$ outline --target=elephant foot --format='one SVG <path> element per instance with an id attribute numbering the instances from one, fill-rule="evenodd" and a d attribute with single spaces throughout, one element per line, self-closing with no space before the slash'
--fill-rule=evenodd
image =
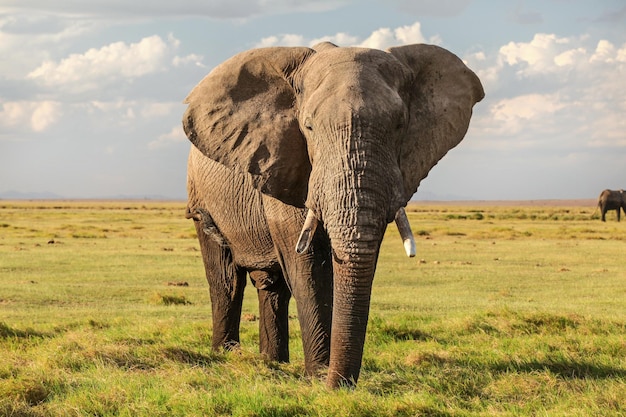
<path id="1" fill-rule="evenodd" d="M 222 346 L 224 351 L 229 352 L 238 352 L 241 350 L 241 346 L 239 342 L 235 341 L 227 341 L 229 342 L 225 342 Z"/>
<path id="2" fill-rule="evenodd" d="M 231 354 L 236 354 L 242 351 L 240 342 L 233 340 L 229 340 L 227 341 L 213 341 L 212 347 L 212 351 L 218 354 L 228 353 Z"/>
<path id="3" fill-rule="evenodd" d="M 316 366 L 312 367 L 307 366 L 305 370 L 305 377 L 311 380 L 315 379 L 320 380 L 325 380 L 328 375 L 328 365 L 320 364 L 316 364 Z"/>

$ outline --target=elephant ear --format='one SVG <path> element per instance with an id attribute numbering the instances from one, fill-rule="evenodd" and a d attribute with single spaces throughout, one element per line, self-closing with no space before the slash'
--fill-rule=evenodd
<path id="1" fill-rule="evenodd" d="M 314 51 L 308 48 L 279 48 L 254 49 L 238 54 L 215 68 L 194 88 L 184 101 L 189 105 L 183 117 L 183 128 L 190 141 L 207 157 L 233 169 L 251 174 L 257 187 L 263 192 L 292 205 L 303 206 L 306 197 L 308 180 L 311 168 L 305 140 L 299 128 L 295 106 L 295 94 L 289 80 L 299 67 Z"/>
<path id="2" fill-rule="evenodd" d="M 404 181 L 405 195 L 407 202 L 416 191 L 421 181 L 445 154 L 462 140 L 468 129 L 473 106 L 484 97 L 484 91 L 479 79 L 459 58 L 447 50 L 433 45 L 416 44 L 391 48 L 387 51 L 411 69 L 414 75 L 410 87 L 408 132 L 401 149 L 400 166 Z"/>

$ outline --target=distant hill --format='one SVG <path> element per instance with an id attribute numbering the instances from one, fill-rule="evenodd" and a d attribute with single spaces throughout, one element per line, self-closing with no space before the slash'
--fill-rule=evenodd
<path id="1" fill-rule="evenodd" d="M 597 205 L 597 199 L 538 199 L 536 200 L 425 200 L 421 201 L 415 200 L 411 200 L 408 204 L 417 206 L 422 205 L 438 205 L 486 207 L 496 207 L 500 206 L 513 207 L 589 207 L 593 210 Z"/>
<path id="2" fill-rule="evenodd" d="M 462 196 L 451 194 L 439 194 L 426 191 L 419 191 L 411 197 L 411 201 L 454 201 L 458 200 L 463 201 L 471 200 L 472 199 L 466 196 Z"/>
<path id="3" fill-rule="evenodd" d="M 118 195 L 112 196 L 80 197 L 82 198 L 69 197 L 49 192 L 21 192 L 12 190 L 5 192 L 0 192 L 0 200 L 79 200 L 83 199 L 88 200 L 152 200 L 160 201 L 183 200 L 186 198 L 174 198 L 161 195 L 145 195 L 141 196 L 133 195 Z"/>
<path id="4" fill-rule="evenodd" d="M 7 200 L 27 200 L 50 199 L 64 199 L 64 197 L 54 193 L 46 192 L 22 192 L 11 190 L 4 192 L 0 193 L 0 199 Z"/>

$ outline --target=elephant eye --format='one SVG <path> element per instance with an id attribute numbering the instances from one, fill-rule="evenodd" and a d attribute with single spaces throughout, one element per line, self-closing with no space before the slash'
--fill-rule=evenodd
<path id="1" fill-rule="evenodd" d="M 312 123 L 310 118 L 306 118 L 304 122 L 304 126 L 307 130 L 312 131 L 313 129 Z"/>

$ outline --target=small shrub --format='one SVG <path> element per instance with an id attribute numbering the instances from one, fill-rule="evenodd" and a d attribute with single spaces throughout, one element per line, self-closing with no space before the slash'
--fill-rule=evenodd
<path id="1" fill-rule="evenodd" d="M 472 219 L 477 220 L 483 220 L 484 218 L 484 216 L 482 212 L 476 212 L 472 215 Z"/>
<path id="2" fill-rule="evenodd" d="M 446 232 L 446 235 L 451 236 L 466 236 L 466 233 L 460 232 Z"/>
<path id="3" fill-rule="evenodd" d="M 165 295 L 158 293 L 156 293 L 152 296 L 150 301 L 154 304 L 163 305 L 188 305 L 193 304 L 183 295 Z"/>

